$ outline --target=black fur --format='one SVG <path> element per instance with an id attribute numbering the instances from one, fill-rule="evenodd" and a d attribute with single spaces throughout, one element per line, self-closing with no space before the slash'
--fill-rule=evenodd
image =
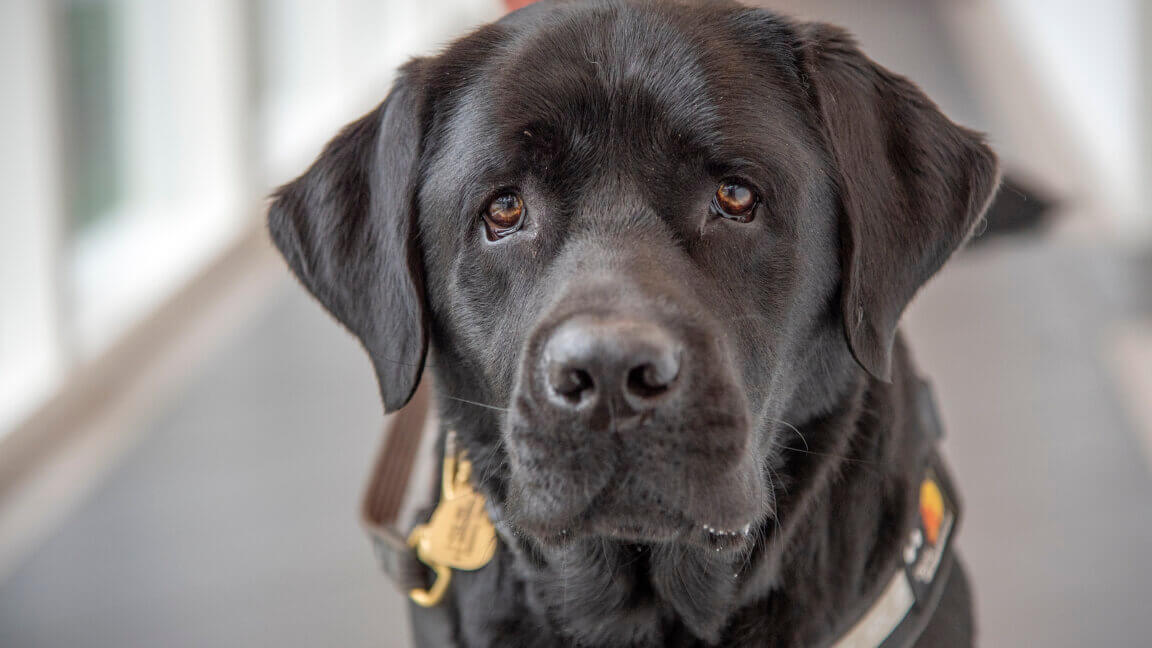
<path id="1" fill-rule="evenodd" d="M 456 430 L 475 464 L 479 487 L 502 513 L 500 550 L 492 563 L 475 573 L 458 573 L 452 590 L 460 643 L 467 646 L 807 646 L 820 644 L 872 595 L 899 559 L 901 539 L 913 521 L 915 489 L 930 445 L 911 418 L 914 373 L 895 329 L 907 301 L 967 237 L 997 182 L 996 160 L 980 137 L 949 122 L 915 86 L 866 59 L 842 30 L 728 4 L 620 2 L 535 4 L 458 41 L 440 55 L 408 64 L 385 103 L 337 136 L 308 173 L 279 190 L 269 216 L 273 238 L 307 288 L 361 340 L 374 361 L 386 409 L 401 407 L 418 382 L 427 347 L 444 427 Z M 680 389 L 650 411 L 565 411 L 548 403 L 540 377 L 541 347 L 556 327 L 576 314 L 654 321 L 682 344 Z M 972 633 L 968 589 L 958 568 L 929 635 L 936 645 L 969 645 Z M 764 201 L 752 222 L 738 223 L 714 217 L 708 206 L 719 180 L 735 176 L 754 186 Z M 521 232 L 490 242 L 479 214 L 496 194 L 510 188 L 522 194 L 529 215 Z M 718 539 L 701 526 L 737 530 L 748 523 L 753 533 Z"/>

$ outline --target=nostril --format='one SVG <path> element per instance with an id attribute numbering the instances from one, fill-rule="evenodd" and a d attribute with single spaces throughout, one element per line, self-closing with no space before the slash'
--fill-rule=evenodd
<path id="1" fill-rule="evenodd" d="M 643 398 L 654 398 L 668 391 L 678 376 L 679 364 L 675 356 L 667 352 L 655 361 L 634 367 L 628 372 L 626 385 L 629 394 Z"/>
<path id="2" fill-rule="evenodd" d="M 594 389 L 594 382 L 590 373 L 584 369 L 558 366 L 554 366 L 549 373 L 549 382 L 554 392 L 573 404 L 577 404 Z"/>
<path id="3" fill-rule="evenodd" d="M 634 394 L 646 398 L 654 397 L 668 390 L 668 383 L 658 379 L 656 370 L 653 365 L 646 365 L 634 368 L 629 372 L 627 380 L 627 389 Z"/>

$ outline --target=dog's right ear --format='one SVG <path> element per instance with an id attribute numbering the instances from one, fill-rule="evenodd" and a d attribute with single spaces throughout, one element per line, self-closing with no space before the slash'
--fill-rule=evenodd
<path id="1" fill-rule="evenodd" d="M 426 308 L 420 256 L 415 237 L 415 190 L 422 135 L 420 99 L 418 93 L 419 61 L 406 65 L 385 101 L 370 113 L 344 128 L 327 146 L 305 174 L 277 190 L 267 218 L 272 239 L 299 280 L 340 322 L 359 338 L 373 362 L 386 412 L 397 410 L 409 400 L 419 382 L 427 347 Z"/>

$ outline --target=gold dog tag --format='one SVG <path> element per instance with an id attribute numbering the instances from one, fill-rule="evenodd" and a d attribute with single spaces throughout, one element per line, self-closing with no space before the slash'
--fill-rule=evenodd
<path id="1" fill-rule="evenodd" d="M 450 433 L 445 453 L 442 476 L 441 498 L 428 523 L 416 526 L 409 537 L 409 545 L 415 549 L 420 560 L 437 571 L 437 580 L 429 590 L 413 589 L 408 593 L 416 604 L 428 607 L 438 604 L 446 591 L 451 575 L 451 568 L 469 571 L 481 568 L 494 557 L 497 544 L 495 529 L 487 514 L 483 495 L 475 491 L 470 482 L 471 464 L 463 455 L 454 452 L 454 436 Z"/>

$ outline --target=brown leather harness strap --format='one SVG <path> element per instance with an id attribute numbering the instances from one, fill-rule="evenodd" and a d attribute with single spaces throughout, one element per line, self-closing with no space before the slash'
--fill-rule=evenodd
<path id="1" fill-rule="evenodd" d="M 425 436 L 425 429 L 429 423 L 430 380 L 425 379 L 406 406 L 385 420 L 385 437 L 362 500 L 361 521 L 372 542 L 383 569 L 406 595 L 411 589 L 426 587 L 426 571 L 407 542 L 408 531 L 416 524 L 415 514 L 421 507 L 434 501 L 437 475 L 432 469 L 424 489 L 412 481 L 422 464 L 427 465 L 435 460 Z"/>
<path id="2" fill-rule="evenodd" d="M 435 417 L 430 412 L 431 382 L 426 376 L 407 405 L 385 420 L 385 436 L 362 500 L 361 519 L 383 570 L 406 597 L 414 590 L 428 587 L 428 570 L 408 543 L 408 534 L 436 500 L 440 474 L 437 468 L 435 441 Z M 414 645 L 441 648 L 456 648 L 459 644 L 455 635 L 455 607 L 446 601 L 440 605 L 428 608 L 409 603 L 412 638 Z"/>

